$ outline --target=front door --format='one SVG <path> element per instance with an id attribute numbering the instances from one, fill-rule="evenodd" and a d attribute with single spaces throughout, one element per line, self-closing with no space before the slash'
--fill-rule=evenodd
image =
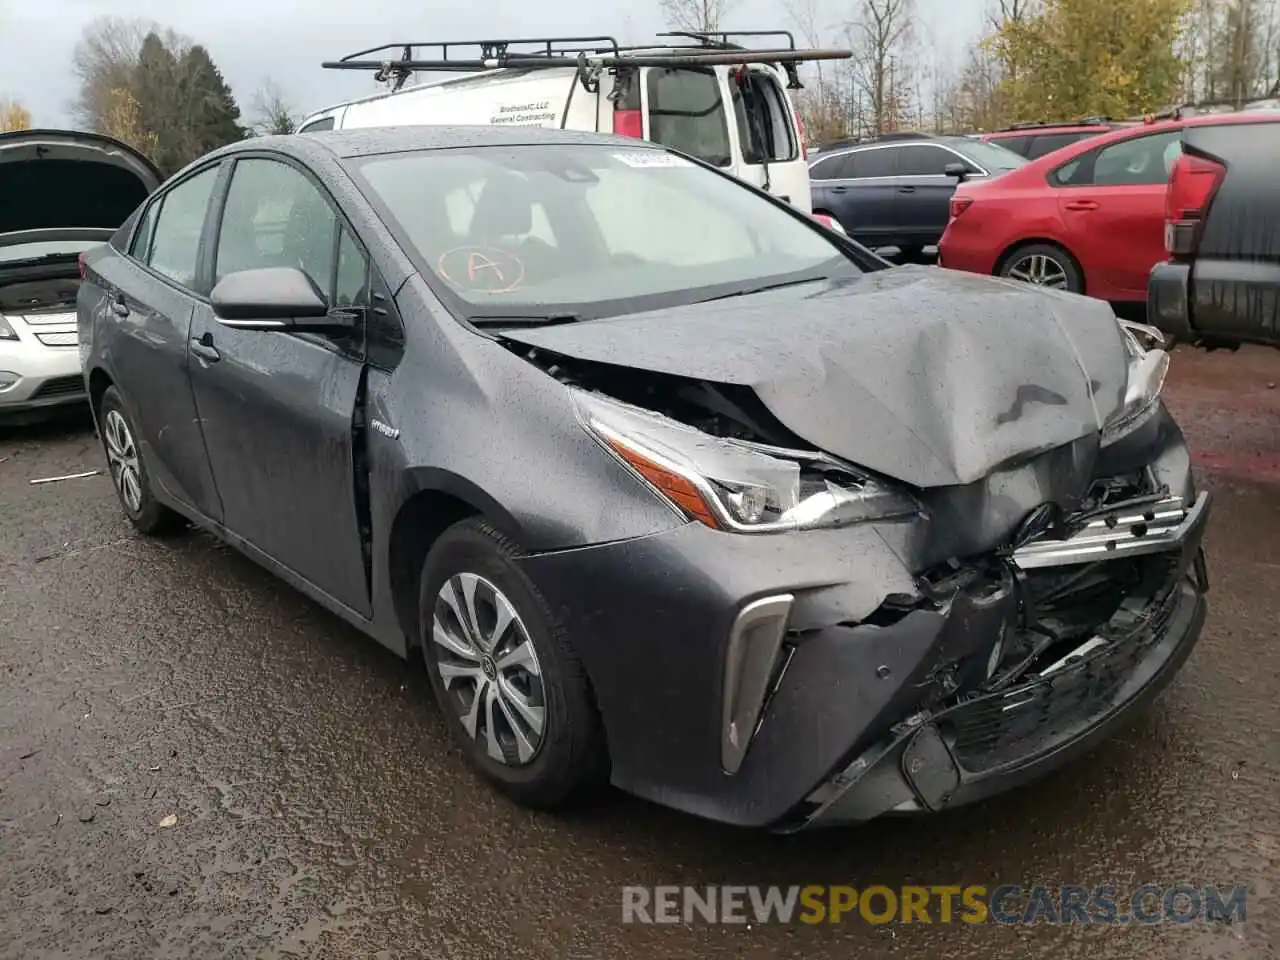
<path id="1" fill-rule="evenodd" d="M 207 304 L 198 305 L 192 328 L 191 379 L 215 481 L 223 506 L 225 527 L 358 614 L 370 615 L 370 595 L 356 496 L 353 421 L 363 377 L 363 331 L 347 337 L 237 329 L 220 324 Z M 237 160 L 228 188 L 215 252 L 214 281 L 239 270 L 273 266 L 295 266 L 307 273 L 334 305 L 355 303 L 366 291 L 367 260 L 339 221 L 329 198 L 303 170 L 276 159 L 252 158 Z"/>
<path id="2" fill-rule="evenodd" d="M 782 83 L 773 69 L 762 65 L 748 68 L 730 68 L 724 75 L 729 91 L 735 120 L 737 175 L 746 182 L 766 190 L 807 212 L 811 212 L 810 180 L 795 115 Z"/>
<path id="3" fill-rule="evenodd" d="M 948 164 L 961 163 L 970 172 L 976 172 L 976 168 L 952 151 L 936 144 L 918 143 L 899 146 L 899 159 L 894 200 L 894 220 L 899 224 L 906 242 L 920 246 L 931 246 L 938 242 L 949 220 L 950 202 L 959 181 L 945 172 Z"/>

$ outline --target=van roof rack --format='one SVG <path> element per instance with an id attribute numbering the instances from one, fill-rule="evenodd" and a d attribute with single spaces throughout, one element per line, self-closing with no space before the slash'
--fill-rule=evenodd
<path id="1" fill-rule="evenodd" d="M 597 92 L 600 71 L 650 66 L 665 67 L 775 63 L 785 68 L 791 90 L 801 87 L 796 67 L 799 62 L 852 58 L 852 51 L 843 49 L 797 49 L 789 31 L 741 31 L 729 33 L 670 33 L 693 40 L 693 44 L 654 50 L 655 45 L 623 47 L 612 36 L 493 39 L 391 43 L 355 52 L 335 61 L 323 61 L 322 68 L 371 71 L 380 82 L 389 82 L 394 93 L 416 72 L 468 73 L 507 68 L 526 69 L 577 68 L 579 78 L 590 92 Z M 784 49 L 749 49 L 730 42 L 729 37 L 786 36 L 789 46 Z"/>

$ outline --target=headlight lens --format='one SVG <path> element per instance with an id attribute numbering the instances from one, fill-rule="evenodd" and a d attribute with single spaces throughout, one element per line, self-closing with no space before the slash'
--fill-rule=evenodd
<path id="1" fill-rule="evenodd" d="M 920 507 L 910 495 L 885 486 L 818 452 L 788 450 L 716 437 L 648 410 L 574 388 L 571 394 L 587 429 L 613 454 L 648 483 L 681 514 L 715 529 L 746 533 L 761 533 L 843 526 L 851 523 L 907 517 L 920 513 Z"/>
<path id="2" fill-rule="evenodd" d="M 1114 443 L 1133 432 L 1149 420 L 1158 409 L 1160 396 L 1170 363 L 1169 355 L 1164 349 L 1144 346 L 1143 339 L 1150 340 L 1154 333 L 1155 342 L 1164 343 L 1159 332 L 1139 324 L 1117 321 L 1120 326 L 1128 361 L 1126 393 L 1121 408 L 1109 418 L 1102 431 L 1101 442 L 1103 446 Z"/>
<path id="3" fill-rule="evenodd" d="M 16 340 L 17 336 L 15 332 L 4 316 L 0 313 L 0 340 Z"/>

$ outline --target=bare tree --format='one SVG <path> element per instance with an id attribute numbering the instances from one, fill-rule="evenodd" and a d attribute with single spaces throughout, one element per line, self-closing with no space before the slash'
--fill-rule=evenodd
<path id="1" fill-rule="evenodd" d="M 251 129 L 259 136 L 294 133 L 301 118 L 292 108 L 274 81 L 267 79 L 253 97 Z"/>
<path id="2" fill-rule="evenodd" d="M 107 112 L 119 110 L 119 90 L 133 90 L 138 61 L 144 40 L 149 33 L 155 33 L 175 56 L 180 56 L 190 45 L 190 41 L 171 30 L 142 19 L 125 19 L 107 16 L 96 19 L 86 27 L 73 53 L 73 71 L 78 79 L 80 92 L 72 106 L 73 117 L 88 129 L 98 130 Z"/>
<path id="3" fill-rule="evenodd" d="M 815 145 L 841 138 L 847 134 L 848 117 L 843 89 L 847 75 L 847 66 L 840 63 L 826 63 L 820 60 L 800 69 L 804 75 L 805 89 L 791 93 L 803 122 L 807 138 Z M 794 27 L 804 43 L 811 47 L 824 47 L 831 30 L 830 25 L 823 22 L 821 0 L 787 0 L 787 9 Z"/>
<path id="4" fill-rule="evenodd" d="M 659 0 L 660 9 L 667 24 L 671 29 L 701 33 L 712 33 L 721 30 L 730 0 Z"/>
<path id="5" fill-rule="evenodd" d="M 862 0 L 858 18 L 847 27 L 850 46 L 853 51 L 852 73 L 857 99 L 865 103 L 869 116 L 871 133 L 878 134 L 897 128 L 909 110 L 912 71 L 910 66 L 914 19 L 912 0 Z"/>

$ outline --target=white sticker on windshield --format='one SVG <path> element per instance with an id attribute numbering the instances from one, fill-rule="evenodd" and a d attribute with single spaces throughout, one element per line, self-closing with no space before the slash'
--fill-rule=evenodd
<path id="1" fill-rule="evenodd" d="M 685 167 L 694 166 L 691 162 L 681 157 L 659 150 L 646 150 L 623 153 L 618 153 L 613 155 L 616 159 L 633 168 L 662 168 Z"/>

